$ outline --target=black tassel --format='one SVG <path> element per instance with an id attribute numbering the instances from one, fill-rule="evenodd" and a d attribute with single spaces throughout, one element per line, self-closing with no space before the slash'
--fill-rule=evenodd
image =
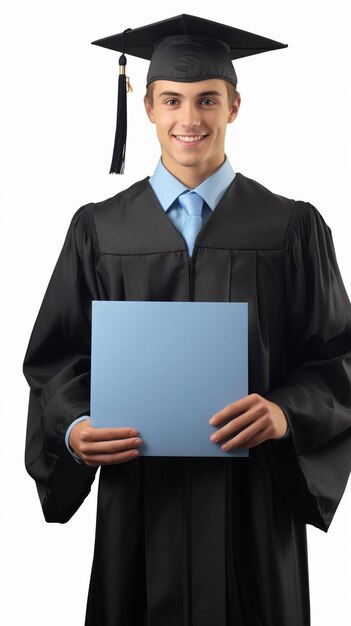
<path id="1" fill-rule="evenodd" d="M 124 174 L 124 170 L 126 145 L 127 131 L 127 104 L 126 100 L 127 96 L 127 91 L 132 91 L 130 84 L 125 72 L 126 68 L 127 60 L 125 56 L 125 34 L 133 29 L 128 28 L 123 32 L 122 41 L 122 54 L 119 60 L 119 73 L 118 94 L 117 117 L 114 148 L 112 160 L 110 169 L 110 173 Z"/>
<path id="2" fill-rule="evenodd" d="M 125 158 L 127 129 L 127 104 L 126 100 L 127 94 L 127 84 L 125 70 L 127 60 L 124 54 L 122 54 L 119 60 L 120 72 L 119 76 L 118 91 L 117 119 L 116 126 L 115 140 L 112 160 L 110 169 L 110 173 L 123 174 L 124 172 Z"/>

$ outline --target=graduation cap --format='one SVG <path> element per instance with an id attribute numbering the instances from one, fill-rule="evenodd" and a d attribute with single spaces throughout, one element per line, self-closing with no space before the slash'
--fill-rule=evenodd
<path id="1" fill-rule="evenodd" d="M 126 95 L 130 85 L 125 73 L 126 54 L 151 60 L 147 77 L 147 86 L 155 80 L 167 80 L 181 82 L 195 82 L 215 78 L 226 80 L 236 86 L 238 80 L 231 60 L 287 47 L 286 45 L 264 37 L 199 17 L 184 14 L 135 29 L 127 29 L 122 33 L 94 41 L 93 44 L 123 53 L 119 60 L 120 69 L 118 93 L 117 122 L 114 149 L 110 173 L 123 173 L 125 157 L 127 126 Z"/>

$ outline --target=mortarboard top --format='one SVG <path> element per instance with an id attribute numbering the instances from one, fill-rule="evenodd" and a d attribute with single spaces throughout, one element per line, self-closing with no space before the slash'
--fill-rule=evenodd
<path id="1" fill-rule="evenodd" d="M 177 35 L 184 35 L 206 37 L 219 40 L 226 43 L 229 47 L 231 60 L 286 47 L 287 45 L 249 32 L 209 20 L 194 16 L 183 14 L 181 15 L 121 33 L 96 40 L 92 44 L 146 59 L 151 60 L 155 48 L 155 44 L 166 37 Z"/>
<path id="2" fill-rule="evenodd" d="M 123 173 L 126 137 L 126 94 L 127 90 L 125 72 L 126 58 L 124 53 L 151 61 L 147 77 L 147 85 L 156 80 L 166 80 L 182 82 L 193 82 L 215 78 L 220 78 L 229 82 L 236 86 L 238 80 L 231 60 L 287 47 L 285 44 L 245 31 L 195 16 L 184 14 L 135 29 L 128 29 L 122 33 L 96 40 L 91 44 L 122 52 L 119 62 L 120 70 L 117 124 L 114 152 L 110 172 Z"/>

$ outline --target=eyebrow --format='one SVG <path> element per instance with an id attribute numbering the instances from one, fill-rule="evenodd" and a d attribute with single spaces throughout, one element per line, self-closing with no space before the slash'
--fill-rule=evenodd
<path id="1" fill-rule="evenodd" d="M 205 91 L 195 95 L 197 96 L 195 97 L 200 97 L 217 96 L 221 97 L 224 95 L 217 91 Z M 160 98 L 166 96 L 176 97 L 180 98 L 184 97 L 183 94 L 177 92 L 169 91 L 164 91 L 157 97 Z"/>

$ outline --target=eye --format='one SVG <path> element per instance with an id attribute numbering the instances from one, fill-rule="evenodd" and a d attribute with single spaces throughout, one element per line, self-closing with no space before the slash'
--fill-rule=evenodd
<path id="1" fill-rule="evenodd" d="M 216 103 L 213 99 L 209 98 L 204 98 L 200 100 L 200 104 L 209 107 L 207 106 L 212 106 L 216 104 Z"/>
<path id="2" fill-rule="evenodd" d="M 166 105 L 171 107 L 176 105 L 180 102 L 179 101 L 173 98 L 171 99 L 169 99 L 165 101 L 165 103 Z"/>

